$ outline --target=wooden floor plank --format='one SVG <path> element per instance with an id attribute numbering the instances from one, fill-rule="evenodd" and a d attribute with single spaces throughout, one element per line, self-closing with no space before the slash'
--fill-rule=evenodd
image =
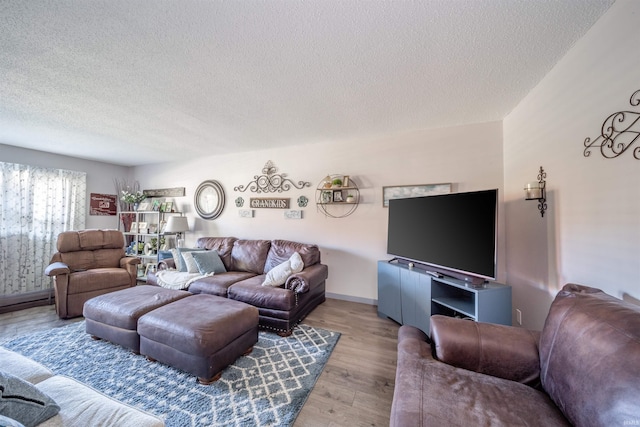
<path id="1" fill-rule="evenodd" d="M 305 318 L 303 323 L 342 333 L 341 337 L 295 423 L 294 427 L 361 427 L 388 426 L 393 393 L 397 360 L 397 337 L 398 325 L 391 320 L 378 318 L 375 306 L 333 299 L 328 299 Z M 60 320 L 56 315 L 54 306 L 42 306 L 14 312 L 0 314 L 0 341 L 23 335 L 66 325 L 83 319 Z"/>

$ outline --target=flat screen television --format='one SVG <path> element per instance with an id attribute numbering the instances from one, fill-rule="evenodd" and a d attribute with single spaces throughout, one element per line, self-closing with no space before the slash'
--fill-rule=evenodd
<path id="1" fill-rule="evenodd" d="M 496 279 L 498 193 L 497 189 L 438 195 L 422 197 L 390 200 L 388 229 L 387 252 L 405 262 L 415 262 L 425 270 L 455 277 L 476 284 Z"/>

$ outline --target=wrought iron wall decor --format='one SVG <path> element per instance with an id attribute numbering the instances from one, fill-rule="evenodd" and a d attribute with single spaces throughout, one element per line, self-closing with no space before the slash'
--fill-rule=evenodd
<path id="1" fill-rule="evenodd" d="M 603 157 L 607 159 L 615 158 L 621 155 L 629 149 L 635 144 L 637 145 L 632 149 L 633 157 L 640 161 L 640 145 L 636 144 L 640 136 L 640 112 L 628 111 L 620 111 L 612 114 L 606 118 L 602 125 L 601 134 L 595 139 L 586 138 L 584 142 L 584 157 L 590 157 L 592 148 L 599 149 Z M 636 90 L 630 97 L 630 105 L 636 107 L 640 106 L 640 90 Z"/>
<path id="2" fill-rule="evenodd" d="M 292 186 L 298 189 L 311 186 L 311 182 L 298 181 L 297 184 L 287 177 L 287 173 L 277 173 L 278 169 L 270 159 L 262 169 L 262 175 L 255 175 L 253 181 L 249 182 L 246 186 L 242 185 L 234 187 L 234 191 L 244 192 L 247 190 L 258 193 L 281 193 L 290 190 Z"/>
<path id="3" fill-rule="evenodd" d="M 546 176 L 548 176 L 541 165 L 537 177 L 538 181 L 536 182 L 527 183 L 524 188 L 525 192 L 525 200 L 538 200 L 538 209 L 540 212 L 542 217 L 544 217 L 544 214 L 547 209 L 546 196 Z"/>

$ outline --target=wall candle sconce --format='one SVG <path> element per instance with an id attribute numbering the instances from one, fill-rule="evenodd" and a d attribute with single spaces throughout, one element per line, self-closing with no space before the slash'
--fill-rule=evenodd
<path id="1" fill-rule="evenodd" d="M 544 213 L 547 209 L 546 198 L 546 179 L 546 173 L 541 165 L 537 179 L 538 177 L 538 182 L 531 182 L 526 184 L 524 189 L 525 191 L 525 200 L 538 200 L 538 208 L 540 212 L 542 217 L 544 217 Z"/>

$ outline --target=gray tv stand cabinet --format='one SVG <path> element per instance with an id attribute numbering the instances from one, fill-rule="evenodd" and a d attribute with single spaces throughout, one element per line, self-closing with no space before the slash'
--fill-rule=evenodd
<path id="1" fill-rule="evenodd" d="M 446 277 L 435 277 L 417 267 L 411 268 L 406 264 L 386 261 L 378 261 L 378 317 L 389 318 L 401 324 L 415 326 L 429 335 L 430 316 L 434 314 L 462 317 L 483 322 L 511 325 L 512 315 L 512 291 L 510 286 L 493 282 L 486 283 L 476 287 L 457 279 Z"/>

